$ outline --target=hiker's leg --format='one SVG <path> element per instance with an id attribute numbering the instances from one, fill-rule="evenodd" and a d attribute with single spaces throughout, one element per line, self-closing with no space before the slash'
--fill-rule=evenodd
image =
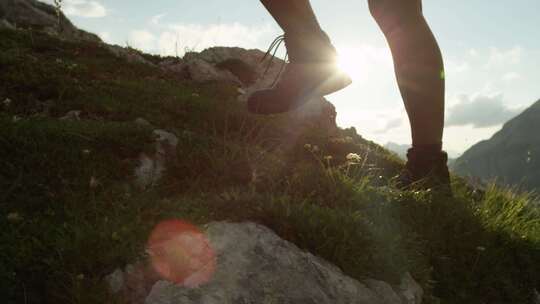
<path id="1" fill-rule="evenodd" d="M 445 87 L 443 61 L 439 46 L 422 13 L 422 5 L 421 0 L 369 0 L 370 11 L 387 38 L 393 57 L 396 76 L 409 118 L 412 132 L 413 146 L 422 147 L 432 147 L 441 150 L 444 122 L 444 93 Z"/>
<path id="2" fill-rule="evenodd" d="M 298 33 L 316 31 L 322 31 L 311 6 L 309 0 L 261 0 L 261 2 L 283 30 L 285 33 Z"/>

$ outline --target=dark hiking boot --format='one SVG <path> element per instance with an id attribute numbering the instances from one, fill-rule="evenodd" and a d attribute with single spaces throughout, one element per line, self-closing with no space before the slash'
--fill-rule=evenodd
<path id="1" fill-rule="evenodd" d="M 405 168 L 397 178 L 399 187 L 406 190 L 425 190 L 430 189 L 442 193 L 452 196 L 452 192 L 450 182 L 450 176 L 447 164 L 448 158 L 447 153 L 443 151 L 436 152 L 430 151 L 424 151 L 420 149 L 410 148 L 407 153 L 407 162 Z"/>
<path id="2" fill-rule="evenodd" d="M 274 41 L 271 47 L 279 46 L 279 39 L 284 41 L 287 49 L 287 53 L 290 61 L 279 79 L 272 88 L 255 92 L 248 98 L 248 111 L 257 114 L 277 114 L 294 110 L 312 99 L 324 96 L 342 89 L 346 87 L 352 83 L 351 78 L 343 72 L 339 70 L 336 63 L 337 53 L 324 31 L 319 33 L 298 35 L 286 34 Z"/>

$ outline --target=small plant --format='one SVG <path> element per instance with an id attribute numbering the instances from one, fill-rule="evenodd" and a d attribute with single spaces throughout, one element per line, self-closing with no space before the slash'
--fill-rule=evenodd
<path id="1" fill-rule="evenodd" d="M 54 0 L 54 4 L 57 16 L 58 28 L 61 29 L 61 12 L 63 0 Z"/>

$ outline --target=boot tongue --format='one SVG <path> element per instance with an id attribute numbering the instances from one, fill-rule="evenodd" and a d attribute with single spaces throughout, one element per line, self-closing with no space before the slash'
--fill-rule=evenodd
<path id="1" fill-rule="evenodd" d="M 312 32 L 300 33 L 285 33 L 285 42 L 290 62 L 294 63 L 335 62 L 337 55 L 337 53 L 329 38 L 323 31 L 311 33 Z"/>

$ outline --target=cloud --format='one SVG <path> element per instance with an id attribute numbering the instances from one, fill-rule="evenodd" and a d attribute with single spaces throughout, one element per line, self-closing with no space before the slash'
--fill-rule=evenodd
<path id="1" fill-rule="evenodd" d="M 158 43 L 158 52 L 162 55 L 175 55 L 178 47 L 181 56 L 186 50 L 200 50 L 214 46 L 222 46 L 252 48 L 258 46 L 260 39 L 272 33 L 272 27 L 268 25 L 250 27 L 239 23 L 232 23 L 230 24 L 212 24 L 208 25 L 188 24 L 177 24 L 169 25 L 159 34 Z"/>
<path id="2" fill-rule="evenodd" d="M 397 118 L 389 119 L 382 128 L 374 132 L 377 134 L 381 134 L 386 133 L 391 130 L 401 127 L 403 124 L 403 117 L 399 117 Z"/>
<path id="3" fill-rule="evenodd" d="M 510 72 L 503 75 L 502 79 L 505 81 L 511 81 L 516 80 L 521 78 L 521 75 L 519 73 L 515 72 Z"/>
<path id="4" fill-rule="evenodd" d="M 152 16 L 150 19 L 150 24 L 155 25 L 159 25 L 161 20 L 165 15 L 166 17 L 166 14 L 157 14 L 159 15 Z"/>
<path id="5" fill-rule="evenodd" d="M 470 64 L 467 62 L 458 62 L 451 60 L 446 60 L 445 67 L 446 73 L 449 74 L 454 74 L 466 72 L 470 70 L 471 68 Z"/>
<path id="6" fill-rule="evenodd" d="M 160 54 L 166 56 L 183 56 L 186 51 L 200 51 L 207 48 L 217 46 L 251 48 L 264 47 L 271 41 L 271 37 L 274 33 L 274 29 L 270 24 L 259 26 L 247 26 L 239 23 L 202 25 L 198 24 L 173 24 L 165 25 L 160 22 L 161 18 L 166 15 L 162 14 L 151 17 L 149 22 L 152 26 L 148 28 L 134 30 L 129 33 L 128 41 L 131 46 L 147 52 Z M 284 46 L 282 50 L 284 53 Z"/>
<path id="7" fill-rule="evenodd" d="M 110 44 L 114 43 L 113 39 L 112 38 L 112 34 L 111 36 L 110 32 L 105 31 L 103 32 L 99 32 L 98 35 L 103 41 Z"/>
<path id="8" fill-rule="evenodd" d="M 488 60 L 484 68 L 495 68 L 506 67 L 510 65 L 520 64 L 523 52 L 523 48 L 519 46 L 516 46 L 508 50 L 501 50 L 494 47 L 490 48 L 490 52 Z"/>
<path id="9" fill-rule="evenodd" d="M 62 0 L 62 10 L 66 15 L 70 16 L 74 16 L 88 18 L 98 18 L 105 17 L 108 13 L 106 8 L 103 4 L 98 1 L 86 0 Z M 54 5 L 54 0 L 44 0 L 43 2 Z"/>
<path id="10" fill-rule="evenodd" d="M 155 43 L 157 40 L 156 36 L 154 34 L 147 30 L 135 30 L 130 32 L 128 42 L 132 48 L 133 47 L 137 49 L 146 50 L 146 51 L 155 49 Z"/>
<path id="11" fill-rule="evenodd" d="M 471 125 L 475 128 L 483 128 L 495 126 L 502 124 L 519 113 L 522 109 L 513 109 L 506 106 L 503 101 L 503 97 L 502 93 L 497 95 L 477 95 L 472 97 L 465 95 L 460 96 L 458 103 L 451 107 L 450 107 L 446 121 L 446 126 L 460 126 Z"/>

